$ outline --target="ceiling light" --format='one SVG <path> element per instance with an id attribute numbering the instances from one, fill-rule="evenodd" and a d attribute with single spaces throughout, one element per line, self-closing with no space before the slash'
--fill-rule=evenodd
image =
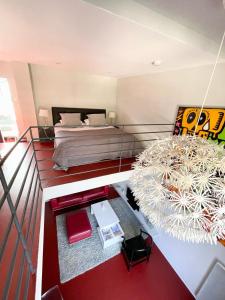
<path id="1" fill-rule="evenodd" d="M 153 225 L 160 227 L 173 236 L 179 239 L 198 243 L 203 242 L 216 243 L 218 239 L 224 239 L 225 237 L 225 156 L 224 147 L 199 137 L 187 136 L 174 136 L 167 139 L 153 142 L 149 148 L 142 152 L 134 166 L 134 170 L 130 180 L 132 189 L 137 200 L 141 210 L 147 217 Z"/>

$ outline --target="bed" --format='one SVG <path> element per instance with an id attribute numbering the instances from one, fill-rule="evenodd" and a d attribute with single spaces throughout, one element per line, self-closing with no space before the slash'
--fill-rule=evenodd
<path id="1" fill-rule="evenodd" d="M 55 164 L 54 169 L 62 169 L 66 170 L 70 167 L 107 160 L 114 160 L 120 158 L 124 158 L 131 157 L 137 154 L 135 150 L 135 144 L 136 140 L 133 135 L 125 132 L 119 128 L 107 125 L 95 125 L 97 126 L 86 125 L 68 126 L 64 127 L 60 122 L 62 114 L 80 114 L 80 121 L 83 122 L 87 119 L 87 115 L 90 118 L 97 115 L 106 115 L 106 109 L 67 108 L 56 107 L 52 107 L 52 113 L 55 135 L 55 150 L 53 156 L 53 160 Z"/>

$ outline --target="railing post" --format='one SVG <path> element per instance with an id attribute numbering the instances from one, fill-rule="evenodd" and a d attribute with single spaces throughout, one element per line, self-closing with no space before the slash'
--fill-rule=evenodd
<path id="1" fill-rule="evenodd" d="M 120 153 L 119 168 L 119 172 L 121 172 L 122 157 L 123 149 L 123 141 L 124 129 L 124 125 L 122 126 L 121 141 L 121 148 Z"/>
<path id="2" fill-rule="evenodd" d="M 35 148 L 34 143 L 33 135 L 31 126 L 29 129 L 31 140 L 32 146 L 34 153 L 34 155 L 36 163 L 38 176 L 40 184 L 41 190 L 43 190 L 42 183 L 40 175 L 40 171 L 39 169 L 37 157 Z"/>
<path id="3" fill-rule="evenodd" d="M 4 192 L 7 193 L 7 197 L 6 197 L 10 210 L 11 213 L 13 217 L 13 221 L 16 227 L 18 234 L 19 239 L 20 239 L 24 252 L 26 258 L 29 266 L 30 271 L 33 275 L 35 273 L 35 269 L 32 263 L 32 261 L 27 245 L 27 243 L 23 234 L 22 229 L 19 222 L 16 212 L 10 193 L 5 177 L 2 168 L 2 166 L 0 166 L 0 181 L 1 181 Z"/>

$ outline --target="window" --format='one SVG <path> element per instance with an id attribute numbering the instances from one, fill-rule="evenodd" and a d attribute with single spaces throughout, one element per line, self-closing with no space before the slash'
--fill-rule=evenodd
<path id="1" fill-rule="evenodd" d="M 18 130 L 16 122 L 15 112 L 14 109 L 11 95 L 9 86 L 8 81 L 6 78 L 0 78 L 0 129 L 4 137 L 17 137 L 18 135 Z"/>

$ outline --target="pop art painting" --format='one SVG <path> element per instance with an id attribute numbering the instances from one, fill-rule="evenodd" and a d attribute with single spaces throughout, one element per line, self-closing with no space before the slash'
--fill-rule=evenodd
<path id="1" fill-rule="evenodd" d="M 212 108 L 204 107 L 201 112 L 201 107 L 179 107 L 176 119 L 174 131 L 174 135 L 193 135 L 195 134 L 203 138 L 216 141 L 216 143 L 221 144 L 221 143 L 225 145 L 225 108 Z"/>

